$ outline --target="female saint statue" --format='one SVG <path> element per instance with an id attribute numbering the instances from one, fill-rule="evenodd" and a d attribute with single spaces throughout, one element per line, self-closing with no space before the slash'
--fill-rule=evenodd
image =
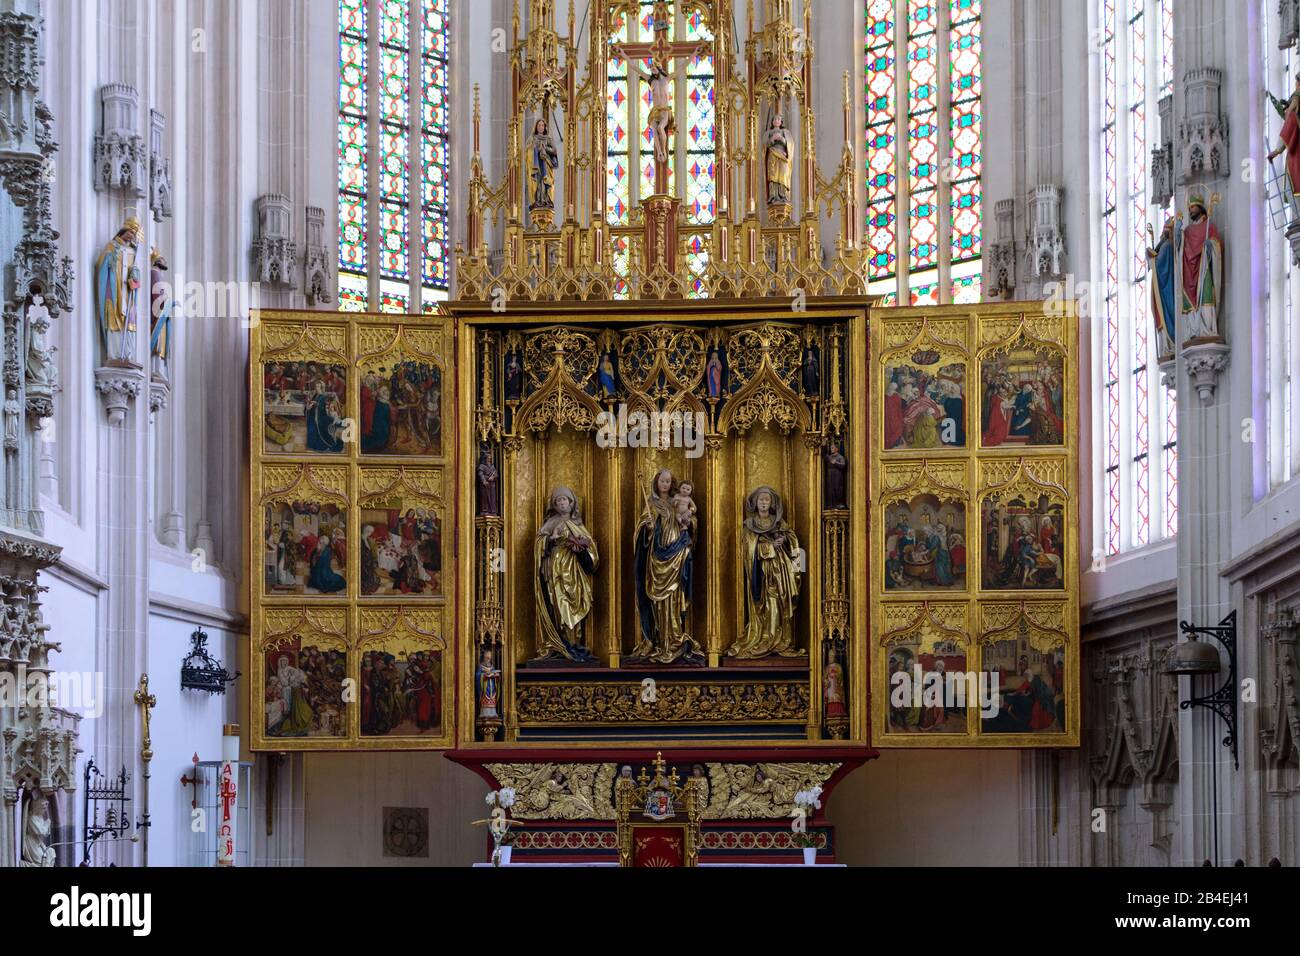
<path id="1" fill-rule="evenodd" d="M 641 636 L 630 659 L 666 664 L 677 662 L 700 665 L 705 664 L 705 658 L 688 632 L 688 615 L 692 594 L 694 538 L 699 522 L 687 511 L 680 515 L 673 474 L 666 468 L 656 473 L 638 528 L 635 549 L 634 577 Z"/>
<path id="2" fill-rule="evenodd" d="M 52 832 L 52 821 L 50 811 L 50 801 L 44 792 L 34 791 L 27 802 L 22 840 L 21 867 L 54 868 L 56 861 L 56 851 L 50 844 Z"/>
<path id="3" fill-rule="evenodd" d="M 27 311 L 28 344 L 27 353 L 27 378 L 29 395 L 35 391 L 48 392 L 57 381 L 57 368 L 53 363 L 54 348 L 49 343 L 49 330 L 51 326 L 51 316 L 48 308 L 44 303 L 43 295 L 37 293 L 32 295 Z"/>
<path id="4" fill-rule="evenodd" d="M 784 126 L 783 116 L 779 110 L 772 115 L 764 140 L 767 190 L 767 201 L 769 206 L 789 205 L 791 189 L 791 165 L 789 132 Z"/>
<path id="5" fill-rule="evenodd" d="M 728 655 L 743 659 L 755 659 L 775 654 L 785 657 L 795 657 L 805 653 L 795 648 L 794 619 L 801 577 L 796 566 L 799 544 L 797 537 L 784 520 L 782 501 L 771 487 L 763 486 L 750 493 L 745 503 L 742 561 L 744 580 L 745 629 L 743 634 L 727 651 Z"/>
<path id="6" fill-rule="evenodd" d="M 599 559 L 593 536 L 582 522 L 576 496 L 569 488 L 561 486 L 552 491 L 544 520 L 537 533 L 535 544 L 536 579 L 535 590 L 538 621 L 538 659 L 564 658 L 577 663 L 596 663 L 595 655 L 583 644 L 582 625 L 593 607 L 593 582 Z"/>
<path id="7" fill-rule="evenodd" d="M 532 139 L 534 193 L 531 209 L 552 209 L 554 205 L 553 195 L 554 175 L 558 162 L 558 151 L 549 134 L 547 119 L 539 117 L 535 124 Z"/>

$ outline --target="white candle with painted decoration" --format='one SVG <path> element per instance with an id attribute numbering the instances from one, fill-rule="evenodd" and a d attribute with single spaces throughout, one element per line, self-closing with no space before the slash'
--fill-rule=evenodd
<path id="1" fill-rule="evenodd" d="M 223 728 L 222 755 L 218 779 L 218 789 L 217 866 L 235 866 L 235 850 L 237 843 L 237 823 L 240 740 L 240 729 L 238 724 L 229 724 Z"/>

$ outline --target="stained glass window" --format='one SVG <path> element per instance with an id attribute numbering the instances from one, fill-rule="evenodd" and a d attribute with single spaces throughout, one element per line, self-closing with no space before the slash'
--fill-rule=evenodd
<path id="1" fill-rule="evenodd" d="M 918 305 L 981 300 L 982 51 L 981 0 L 867 0 L 864 74 L 866 111 L 867 274 L 870 292 Z"/>
<path id="2" fill-rule="evenodd" d="M 679 126 L 673 139 L 675 154 L 669 167 L 669 192 L 675 192 L 678 181 L 684 183 L 685 240 L 688 265 L 696 280 L 688 295 L 698 297 L 707 293 L 700 278 L 708 266 L 707 230 L 717 216 L 715 117 L 715 68 L 712 56 L 692 57 L 682 70 L 674 63 L 676 110 Z M 613 56 L 606 62 L 606 170 L 605 219 L 615 229 L 631 227 L 630 206 L 654 192 L 654 135 L 649 123 L 652 93 L 645 77 L 650 61 L 642 58 L 632 71 L 623 59 Z M 619 13 L 610 25 L 612 43 L 648 43 L 654 39 L 653 0 L 640 0 L 635 19 Z M 713 40 L 708 24 L 698 11 L 686 12 L 674 6 L 667 38 L 702 43 Z M 624 276 L 629 268 L 627 235 L 616 231 L 615 270 Z M 633 73 L 639 77 L 634 86 L 630 78 Z"/>
<path id="3" fill-rule="evenodd" d="M 1101 91 L 1102 235 L 1104 244 L 1100 276 L 1102 319 L 1097 333 L 1100 379 L 1097 390 L 1103 439 L 1100 484 L 1100 538 L 1096 558 L 1145 545 L 1175 533 L 1177 525 L 1176 407 L 1172 395 L 1161 385 L 1154 351 L 1148 254 L 1152 230 L 1158 230 L 1169 213 L 1151 202 L 1150 150 L 1158 132 L 1156 101 L 1172 89 L 1172 37 L 1167 0 L 1099 0 L 1102 49 Z"/>
<path id="4" fill-rule="evenodd" d="M 448 0 L 338 0 L 340 51 L 339 162 L 339 308 L 356 312 L 374 307 L 387 312 L 431 311 L 448 289 L 447 100 Z"/>

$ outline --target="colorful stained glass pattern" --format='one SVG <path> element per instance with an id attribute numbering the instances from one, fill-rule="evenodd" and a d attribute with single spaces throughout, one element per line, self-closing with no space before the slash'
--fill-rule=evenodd
<path id="1" fill-rule="evenodd" d="M 909 268 L 914 271 L 937 265 L 939 256 L 938 182 L 939 178 L 938 73 L 937 9 L 933 3 L 915 0 L 909 4 L 907 55 L 908 81 L 908 113 L 909 229 Z"/>
<path id="2" fill-rule="evenodd" d="M 866 267 L 869 284 L 909 274 L 905 283 L 900 277 L 896 285 L 906 287 L 908 298 L 928 302 L 978 301 L 983 289 L 973 270 L 958 274 L 957 265 L 979 262 L 982 251 L 982 0 L 866 0 L 864 67 L 866 130 Z M 950 270 L 944 282 L 930 272 Z M 946 49 L 946 75 L 939 70 Z"/>
<path id="3" fill-rule="evenodd" d="M 982 251 L 981 219 L 982 199 L 982 76 L 981 69 L 982 37 L 978 3 L 974 0 L 951 0 L 949 37 L 950 137 L 949 158 L 951 186 L 951 259 L 956 263 L 978 258 Z"/>
<path id="4" fill-rule="evenodd" d="M 712 56 L 693 57 L 687 67 L 686 94 L 686 174 L 687 178 L 686 207 L 687 221 L 692 224 L 710 224 L 716 219 L 714 66 Z M 685 39 L 698 42 L 711 42 L 712 36 L 699 13 L 695 11 L 685 19 Z"/>
<path id="5" fill-rule="evenodd" d="M 607 146 L 606 185 L 606 222 L 612 225 L 628 225 L 630 215 L 630 134 L 628 67 L 626 61 L 620 58 L 610 58 L 607 67 L 607 102 L 606 125 Z M 627 42 L 628 36 L 627 21 L 624 17 L 612 32 L 612 40 L 617 43 Z"/>
<path id="6" fill-rule="evenodd" d="M 894 0 L 868 0 L 866 11 L 865 85 L 866 89 L 866 159 L 868 278 L 872 280 L 894 276 L 897 266 L 897 173 L 898 165 L 895 103 L 897 82 L 895 5 Z"/>
<path id="7" fill-rule="evenodd" d="M 378 306 L 386 311 L 410 308 L 410 282 L 417 281 L 429 301 L 446 294 L 448 277 L 447 213 L 448 207 L 448 0 L 338 0 L 340 37 L 339 224 L 340 310 L 368 308 L 371 272 L 377 271 L 381 283 Z M 368 112 L 372 100 L 377 112 Z"/>
<path id="8" fill-rule="evenodd" d="M 421 172 L 421 274 L 427 298 L 430 289 L 440 297 L 448 291 L 448 220 L 450 205 L 448 191 L 448 8 L 449 0 L 421 0 L 421 148 L 420 152 Z"/>
<path id="9" fill-rule="evenodd" d="M 369 144 L 367 114 L 367 0 L 339 0 L 339 29 L 340 71 L 338 128 L 339 146 L 339 210 L 338 255 L 340 308 L 344 310 L 364 310 L 366 303 L 365 275 L 368 267 L 367 177 Z"/>

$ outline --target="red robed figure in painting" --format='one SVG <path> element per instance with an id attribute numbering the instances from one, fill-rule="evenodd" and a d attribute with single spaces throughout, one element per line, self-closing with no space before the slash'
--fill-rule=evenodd
<path id="1" fill-rule="evenodd" d="M 901 443 L 904 430 L 902 397 L 897 393 L 897 386 L 896 382 L 889 382 L 884 400 L 884 410 L 885 448 L 894 448 Z"/>
<path id="2" fill-rule="evenodd" d="M 989 412 L 988 427 L 983 436 L 983 444 L 988 447 L 999 446 L 1005 442 L 1008 437 L 1010 428 L 1010 418 L 1004 410 L 1004 400 L 1000 393 L 995 389 L 988 400 L 992 403 Z"/>

